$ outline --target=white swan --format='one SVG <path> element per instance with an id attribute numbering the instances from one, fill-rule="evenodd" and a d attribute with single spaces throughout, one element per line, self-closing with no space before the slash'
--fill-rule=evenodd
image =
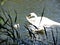
<path id="1" fill-rule="evenodd" d="M 41 18 L 41 16 L 38 17 L 35 13 L 30 13 L 27 17 L 26 15 L 26 19 L 29 20 L 27 21 L 34 25 L 40 30 L 44 29 L 45 26 L 46 27 L 50 27 L 56 25 L 60 26 L 60 23 L 59 23 L 47 18 L 48 17 L 42 17 L 42 21 Z M 41 23 L 40 21 L 41 19 Z M 37 31 L 37 30 L 36 29 L 36 31 Z M 43 26 L 44 26 L 44 27 L 43 27 Z"/>

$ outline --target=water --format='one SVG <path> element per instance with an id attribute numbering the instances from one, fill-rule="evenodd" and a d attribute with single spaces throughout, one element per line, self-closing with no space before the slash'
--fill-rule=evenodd
<path id="1" fill-rule="evenodd" d="M 42 12 L 44 5 L 46 7 L 44 16 L 45 16 L 53 20 L 60 22 L 59 19 L 60 9 L 59 8 L 59 4 L 58 0 L 24 0 L 26 1 L 22 0 L 20 1 L 18 0 L 17 2 L 11 1 L 7 1 L 4 6 L 4 8 L 8 9 L 6 8 L 10 9 L 11 12 L 13 12 L 12 9 L 16 9 L 18 13 L 18 17 L 20 17 L 17 19 L 21 20 L 20 23 L 24 22 L 23 23 L 25 22 L 25 19 L 26 21 L 25 16 L 32 12 L 38 13 L 36 14 L 39 16 L 40 16 Z M 24 21 L 22 21 L 23 19 Z"/>
<path id="2" fill-rule="evenodd" d="M 18 15 L 18 19 L 17 24 L 18 22 L 21 26 L 20 31 L 22 35 L 23 36 L 22 37 L 28 34 L 25 32 L 27 32 L 25 28 L 24 29 L 24 24 L 26 20 L 25 16 L 26 17 L 28 15 L 30 14 L 28 13 L 34 12 L 39 16 L 40 16 L 45 5 L 46 8 L 45 9 L 44 17 L 45 16 L 55 21 L 60 22 L 60 1 L 58 0 L 12 0 L 14 1 L 11 0 L 9 1 L 7 1 L 3 6 L 5 10 L 9 9 L 13 18 L 14 18 L 15 15 L 13 9 L 15 9 L 17 11 Z M 23 33 L 24 34 L 22 34 L 22 33 Z M 60 38 L 60 35 L 59 36 Z M 59 39 L 59 41 L 60 41 L 60 40 Z"/>

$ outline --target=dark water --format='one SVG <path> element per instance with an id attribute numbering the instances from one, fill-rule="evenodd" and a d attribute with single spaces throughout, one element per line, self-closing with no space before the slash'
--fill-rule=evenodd
<path id="1" fill-rule="evenodd" d="M 28 14 L 32 12 L 35 12 L 38 16 L 40 16 L 45 5 L 46 8 L 45 8 L 45 13 L 44 13 L 44 16 L 45 16 L 55 21 L 60 22 L 60 0 L 16 0 L 16 1 L 14 0 L 12 1 L 12 0 L 6 2 L 3 7 L 4 7 L 4 9 L 6 9 L 6 10 L 9 9 L 12 15 L 13 19 L 15 15 L 13 10 L 15 9 L 17 12 L 18 13 L 18 22 L 22 26 L 20 27 L 20 31 L 23 36 L 22 37 L 23 37 L 24 35 L 27 35 L 27 33 L 26 33 L 27 31 L 25 29 L 23 25 L 24 25 L 25 22 L 26 21 L 26 18 L 25 18 Z M 60 41 L 57 41 L 60 42 Z M 60 35 L 59 36 L 60 37 Z M 22 33 L 23 33 L 23 34 Z M 59 40 L 60 40 L 60 39 Z"/>
<path id="2" fill-rule="evenodd" d="M 10 0 L 12 1 L 7 1 L 4 6 L 4 8 L 9 9 L 10 9 L 11 12 L 13 12 L 13 9 L 16 9 L 18 14 L 18 20 L 20 23 L 24 23 L 26 19 L 25 20 L 25 16 L 32 12 L 35 12 L 39 17 L 41 15 L 44 5 L 46 7 L 45 10 L 44 16 L 45 16 L 53 20 L 60 22 L 59 18 L 60 20 L 59 15 L 60 17 L 59 13 L 60 15 L 60 5 L 59 0 L 22 0 L 18 1 L 20 0 L 15 1 L 13 0 L 14 1 Z M 14 15 L 15 14 L 11 15 L 14 16 Z"/>

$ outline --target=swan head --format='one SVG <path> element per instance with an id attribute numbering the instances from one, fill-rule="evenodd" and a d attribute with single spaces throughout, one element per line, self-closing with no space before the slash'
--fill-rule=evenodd
<path id="1" fill-rule="evenodd" d="M 32 24 L 36 21 L 37 17 L 37 15 L 33 12 L 31 13 L 27 16 L 26 17 L 26 18 L 28 21 L 29 22 Z"/>
<path id="2" fill-rule="evenodd" d="M 38 16 L 33 12 L 31 13 L 26 17 L 30 19 L 32 18 L 36 18 Z"/>

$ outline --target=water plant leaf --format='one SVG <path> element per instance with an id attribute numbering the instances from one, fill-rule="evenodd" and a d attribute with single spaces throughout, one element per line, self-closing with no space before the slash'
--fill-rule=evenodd
<path id="1" fill-rule="evenodd" d="M 56 45 L 56 41 L 54 35 L 53 30 L 51 30 L 52 34 L 52 38 L 53 38 L 54 45 Z"/>
<path id="2" fill-rule="evenodd" d="M 40 23 L 41 23 L 44 13 L 45 8 L 44 6 L 41 16 Z"/>
<path id="3" fill-rule="evenodd" d="M 32 34 L 34 38 L 36 38 L 34 33 L 31 31 L 29 29 L 26 25 L 26 23 L 24 26 L 28 31 L 31 38 L 32 38 Z"/>
<path id="4" fill-rule="evenodd" d="M 1 10 L 6 19 L 7 19 L 7 17 L 5 13 L 7 12 L 3 9 L 3 7 L 1 5 Z"/>
<path id="5" fill-rule="evenodd" d="M 47 40 L 48 38 L 46 29 L 43 25 L 45 33 Z"/>
<path id="6" fill-rule="evenodd" d="M 0 24 L 1 24 L 5 22 L 4 18 L 1 16 L 0 17 Z"/>
<path id="7" fill-rule="evenodd" d="M 7 39 L 3 40 L 1 40 L 0 43 L 1 45 L 2 43 L 7 41 Z"/>
<path id="8" fill-rule="evenodd" d="M 58 37 L 58 29 L 56 27 L 56 45 L 57 45 Z"/>
<path id="9" fill-rule="evenodd" d="M 15 14 L 16 14 L 14 22 L 16 23 L 17 19 L 17 14 L 16 10 L 14 10 Z"/>
<path id="10" fill-rule="evenodd" d="M 6 34 L 7 32 L 7 36 L 8 36 L 14 41 L 15 41 L 15 37 L 14 32 L 11 32 L 7 31 Z"/>
<path id="11" fill-rule="evenodd" d="M 20 38 L 20 36 L 17 30 L 15 30 L 16 32 L 17 38 Z"/>
<path id="12" fill-rule="evenodd" d="M 3 26 L 6 25 L 9 20 L 8 18 L 4 23 Z"/>

